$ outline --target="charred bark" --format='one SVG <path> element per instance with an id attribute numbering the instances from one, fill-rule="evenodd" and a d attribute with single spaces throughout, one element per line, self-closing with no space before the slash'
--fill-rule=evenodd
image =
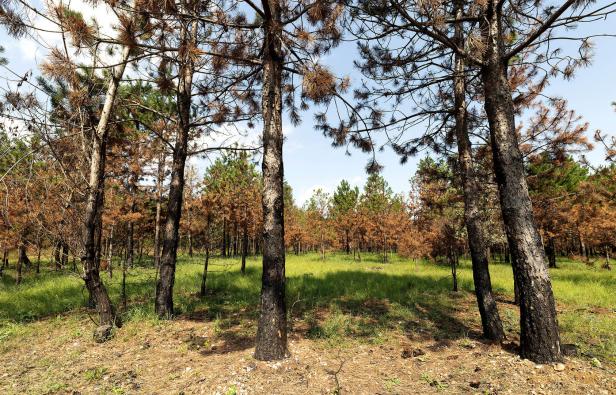
<path id="1" fill-rule="evenodd" d="M 455 63 L 454 86 L 454 107 L 456 123 L 455 127 L 458 152 L 458 158 L 464 194 L 464 216 L 471 258 L 475 293 L 482 323 L 483 336 L 489 340 L 500 341 L 504 339 L 505 335 L 492 289 L 488 263 L 488 250 L 486 236 L 485 219 L 482 215 L 483 209 L 481 200 L 484 194 L 475 171 L 475 167 L 473 159 L 472 147 L 468 132 L 466 93 L 465 62 L 461 56 L 456 56 Z M 461 26 L 457 25 L 455 34 L 458 41 L 463 41 Z M 463 13 L 459 0 L 456 4 L 458 14 Z"/>
<path id="2" fill-rule="evenodd" d="M 503 220 L 513 260 L 514 273 L 518 286 L 520 297 L 520 319 L 521 323 L 520 346 L 520 355 L 537 363 L 548 363 L 562 360 L 555 304 L 550 279 L 545 263 L 545 256 L 534 220 L 531 202 L 526 181 L 522 155 L 519 149 L 515 127 L 513 102 L 507 76 L 507 69 L 503 46 L 504 40 L 501 23 L 501 10 L 496 1 L 492 0 L 488 4 L 481 26 L 486 45 L 481 71 L 484 88 L 485 108 L 489 124 L 494 169 L 498 186 Z"/>
<path id="3" fill-rule="evenodd" d="M 275 360 L 284 358 L 287 354 L 287 331 L 285 293 L 285 256 L 284 233 L 283 162 L 282 103 L 282 78 L 283 66 L 281 10 L 278 0 L 263 0 L 265 18 L 263 23 L 264 37 L 262 64 L 263 68 L 262 113 L 264 123 L 263 136 L 263 160 L 262 164 L 263 180 L 263 264 L 261 298 L 261 309 L 256 338 L 255 358 L 259 360 Z"/>
<path id="4" fill-rule="evenodd" d="M 168 199 L 168 211 L 162 238 L 162 252 L 160 262 L 159 274 L 156 288 L 155 309 L 158 316 L 162 318 L 171 318 L 173 314 L 173 292 L 179 235 L 179 228 L 182 210 L 184 183 L 185 185 L 185 165 L 188 149 L 188 139 L 191 126 L 190 121 L 190 114 L 192 94 L 192 81 L 194 70 L 194 62 L 189 53 L 185 53 L 181 60 L 179 73 L 180 77 L 177 93 L 178 116 L 179 120 L 178 133 L 173 152 L 173 158 L 171 172 L 171 181 Z M 196 38 L 196 31 L 197 25 L 194 21 L 190 27 L 183 29 L 183 43 L 193 42 Z"/>
<path id="5" fill-rule="evenodd" d="M 130 53 L 130 49 L 127 45 L 122 52 L 121 61 L 113 72 L 108 87 L 104 104 L 97 127 L 91 139 L 90 166 L 89 184 L 84 219 L 84 253 L 81 259 L 83 267 L 83 279 L 90 294 L 90 298 L 94 303 L 98 312 L 100 325 L 121 325 L 115 316 L 114 309 L 106 289 L 99 276 L 99 266 L 101 235 L 100 229 L 104 195 L 104 181 L 106 149 L 108 134 L 108 126 L 120 81 L 123 75 Z"/>

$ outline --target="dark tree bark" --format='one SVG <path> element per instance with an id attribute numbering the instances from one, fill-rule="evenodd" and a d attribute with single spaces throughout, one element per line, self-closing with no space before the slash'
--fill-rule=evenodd
<path id="1" fill-rule="evenodd" d="M 454 81 L 454 100 L 456 125 L 455 126 L 458 151 L 458 158 L 463 188 L 464 204 L 464 216 L 471 258 L 475 293 L 482 323 L 483 335 L 487 340 L 500 341 L 504 339 L 505 335 L 495 299 L 492 292 L 491 280 L 488 265 L 488 251 L 486 238 L 485 219 L 482 215 L 484 211 L 481 200 L 484 194 L 475 171 L 475 167 L 473 159 L 472 147 L 468 132 L 466 93 L 465 61 L 461 56 L 456 55 Z M 459 43 L 463 41 L 461 25 L 457 24 L 456 29 L 456 38 Z M 462 14 L 461 2 L 457 0 L 457 18 Z"/>
<path id="2" fill-rule="evenodd" d="M 55 270 L 58 271 L 62 268 L 61 263 L 61 259 L 60 255 L 61 251 L 61 242 L 59 239 L 54 245 L 54 250 L 53 254 L 54 256 Z"/>
<path id="3" fill-rule="evenodd" d="M 62 243 L 62 267 L 64 267 L 64 268 L 68 265 L 69 251 L 69 247 L 67 242 L 63 240 Z"/>
<path id="4" fill-rule="evenodd" d="M 560 341 L 555 305 L 551 283 L 545 263 L 545 256 L 534 220 L 525 174 L 522 156 L 518 144 L 515 127 L 513 101 L 507 77 L 507 70 L 503 47 L 504 40 L 501 23 L 500 9 L 497 1 L 491 0 L 481 21 L 481 27 L 486 45 L 481 73 L 484 87 L 485 108 L 490 128 L 491 143 L 494 169 L 499 190 L 502 215 L 514 263 L 514 274 L 518 283 L 520 296 L 520 318 L 521 322 L 520 351 L 521 356 L 538 363 L 548 363 L 562 360 Z"/>
<path id="5" fill-rule="evenodd" d="M 262 115 L 264 124 L 263 135 L 263 147 L 264 151 L 262 167 L 263 177 L 263 263 L 261 301 L 261 309 L 256 338 L 255 358 L 259 360 L 274 360 L 284 358 L 287 354 L 287 331 L 285 293 L 285 256 L 284 233 L 283 160 L 282 104 L 282 87 L 283 53 L 281 46 L 282 28 L 280 6 L 278 0 L 262 0 L 265 16 L 263 27 L 264 32 L 263 61 Z"/>
<path id="6" fill-rule="evenodd" d="M 30 261 L 27 255 L 27 249 L 25 243 L 20 243 L 18 249 L 18 257 L 16 269 L 16 284 L 19 285 L 22 281 L 22 272 L 23 266 L 30 266 Z"/>
<path id="7" fill-rule="evenodd" d="M 548 260 L 548 267 L 551 268 L 555 268 L 557 267 L 556 262 L 556 257 L 555 238 L 553 237 L 548 237 L 548 242 L 545 248 Z"/>
<path id="8" fill-rule="evenodd" d="M 245 213 L 245 217 L 243 221 L 242 232 L 243 233 L 242 242 L 241 272 L 243 274 L 245 274 L 246 266 L 246 259 L 248 252 L 248 221 L 246 217 L 247 213 Z"/>
<path id="9" fill-rule="evenodd" d="M 211 219 L 208 214 L 206 227 L 205 252 L 205 256 L 202 277 L 200 292 L 200 296 L 203 297 L 206 295 L 206 284 L 210 253 L 210 229 Z"/>
<path id="10" fill-rule="evenodd" d="M 156 289 L 155 310 L 158 316 L 162 318 L 171 318 L 173 314 L 173 289 L 174 285 L 180 222 L 182 210 L 184 183 L 185 185 L 185 165 L 188 149 L 188 141 L 190 129 L 190 116 L 192 89 L 192 81 L 194 70 L 194 62 L 189 53 L 185 53 L 180 62 L 179 81 L 177 95 L 178 114 L 179 116 L 178 135 L 174 146 L 168 202 L 168 211 L 162 238 L 162 250 L 159 273 Z M 193 22 L 190 27 L 184 29 L 182 41 L 188 43 L 195 40 L 197 24 Z"/>
<path id="11" fill-rule="evenodd" d="M 233 238 L 232 246 L 233 250 L 233 256 L 236 257 L 238 253 L 238 222 L 236 221 L 234 221 L 234 228 L 233 233 L 234 231 Z"/>
<path id="12" fill-rule="evenodd" d="M 223 222 L 222 245 L 222 249 L 221 247 L 222 252 L 222 256 L 225 257 L 227 256 L 227 223 L 226 218 L 223 218 Z"/>
<path id="13" fill-rule="evenodd" d="M 119 84 L 124 72 L 130 53 L 130 49 L 127 45 L 122 52 L 121 61 L 112 74 L 108 87 L 104 104 L 96 130 L 91 139 L 90 170 L 87 198 L 84 219 L 84 253 L 81 259 L 83 267 L 83 279 L 90 294 L 90 298 L 94 303 L 98 312 L 100 325 L 121 325 L 114 313 L 114 309 L 106 289 L 99 276 L 99 266 L 101 235 L 101 223 L 104 195 L 104 181 L 106 149 L 108 134 L 108 125 Z"/>

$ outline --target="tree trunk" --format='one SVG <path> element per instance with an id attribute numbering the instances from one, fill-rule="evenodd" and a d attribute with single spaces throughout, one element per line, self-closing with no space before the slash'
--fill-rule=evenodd
<path id="1" fill-rule="evenodd" d="M 453 290 L 454 292 L 458 292 L 458 288 L 457 267 L 457 257 L 455 252 L 451 248 L 449 255 L 448 255 L 450 263 L 451 270 L 453 282 Z"/>
<path id="2" fill-rule="evenodd" d="M 110 279 L 111 278 L 113 277 L 112 259 L 113 257 L 113 247 L 114 247 L 113 243 L 114 227 L 116 227 L 112 224 L 111 226 L 108 245 L 107 258 L 107 271 Z"/>
<path id="3" fill-rule="evenodd" d="M 130 49 L 127 45 L 122 51 L 121 61 L 112 73 L 98 125 L 92 137 L 89 183 L 84 219 L 84 253 L 81 259 L 83 267 L 83 279 L 99 314 L 100 325 L 121 325 L 115 316 L 114 309 L 106 289 L 99 276 L 99 264 L 101 235 L 100 228 L 104 195 L 104 182 L 106 147 L 108 136 L 108 125 L 119 84 L 124 72 L 130 53 Z"/>
<path id="4" fill-rule="evenodd" d="M 20 242 L 18 249 L 18 257 L 16 269 L 17 273 L 16 274 L 16 284 L 19 285 L 22 280 L 22 269 L 24 265 L 29 267 L 30 261 L 27 255 L 27 249 L 25 243 Z"/>
<path id="5" fill-rule="evenodd" d="M 69 251 L 69 247 L 67 242 L 63 240 L 62 243 L 62 267 L 64 267 L 64 268 L 68 265 Z"/>
<path id="6" fill-rule="evenodd" d="M 555 242 L 555 238 L 553 237 L 549 237 L 548 242 L 546 247 L 546 251 L 548 259 L 548 267 L 551 268 L 556 268 L 556 255 Z"/>
<path id="7" fill-rule="evenodd" d="M 242 248 L 241 273 L 245 275 L 246 265 L 246 259 L 248 251 L 248 222 L 246 217 L 245 216 L 243 223 L 243 227 Z"/>
<path id="8" fill-rule="evenodd" d="M 233 256 L 236 257 L 238 252 L 238 236 L 237 238 L 238 232 L 238 225 L 237 221 L 234 221 L 234 227 L 233 244 L 232 242 L 233 250 Z"/>
<path id="9" fill-rule="evenodd" d="M 188 148 L 188 141 L 190 129 L 190 114 L 192 94 L 192 81 L 194 70 L 194 64 L 189 52 L 181 58 L 177 99 L 179 120 L 178 133 L 174 149 L 168 200 L 168 211 L 162 239 L 162 252 L 156 292 L 155 309 L 158 316 L 162 318 L 171 318 L 173 314 L 173 291 L 178 243 L 179 228 L 182 210 L 183 194 L 185 179 L 184 171 Z M 182 31 L 182 42 L 186 44 L 196 41 L 196 31 L 197 25 L 195 21 L 189 26 Z"/>
<path id="10" fill-rule="evenodd" d="M 499 190 L 502 215 L 514 263 L 514 274 L 519 285 L 521 330 L 520 339 L 520 355 L 537 363 L 548 363 L 562 360 L 555 304 L 550 279 L 545 263 L 545 256 L 537 229 L 534 222 L 531 201 L 529 196 L 522 156 L 518 144 L 515 127 L 513 102 L 507 77 L 506 62 L 503 56 L 503 38 L 500 11 L 496 0 L 490 0 L 481 23 L 481 28 L 486 46 L 483 56 L 482 77 L 484 87 L 485 107 L 490 129 L 493 163 Z"/>
<path id="11" fill-rule="evenodd" d="M 263 64 L 262 114 L 264 123 L 263 136 L 263 147 L 264 151 L 262 164 L 263 178 L 263 263 L 261 301 L 261 309 L 256 338 L 255 358 L 259 360 L 275 360 L 284 358 L 287 354 L 287 331 L 285 293 L 285 256 L 284 233 L 283 162 L 282 101 L 282 82 L 283 52 L 281 46 L 282 29 L 280 5 L 278 0 L 262 0 L 266 17 L 263 23 L 264 35 Z"/>
<path id="12" fill-rule="evenodd" d="M 126 311 L 127 309 L 127 301 L 126 280 L 127 269 L 128 259 L 128 255 L 126 260 L 122 260 L 122 273 L 121 294 L 121 298 L 123 310 Z"/>
<path id="13" fill-rule="evenodd" d="M 208 214 L 206 228 L 205 253 L 205 257 L 201 283 L 200 294 L 201 297 L 204 297 L 206 293 L 206 285 L 207 273 L 209 264 L 210 246 L 210 226 L 211 220 Z"/>
<path id="14" fill-rule="evenodd" d="M 156 194 L 156 209 L 155 224 L 154 247 L 154 265 L 158 273 L 160 263 L 160 244 L 161 226 L 162 194 L 163 182 L 165 171 L 165 162 L 166 156 L 164 143 L 159 156 L 158 164 Z"/>
<path id="15" fill-rule="evenodd" d="M 61 269 L 61 260 L 60 256 L 61 248 L 61 242 L 59 239 L 54 245 L 54 250 L 53 254 L 54 256 L 55 270 L 58 271 Z"/>
<path id="16" fill-rule="evenodd" d="M 222 241 L 222 245 L 221 249 L 222 257 L 226 257 L 227 256 L 226 251 L 227 253 L 227 222 L 226 218 L 223 217 L 223 226 Z"/>
<path id="17" fill-rule="evenodd" d="M 492 292 L 491 280 L 488 265 L 488 251 L 486 238 L 485 219 L 482 215 L 484 211 L 481 200 L 485 193 L 480 184 L 475 171 L 471 142 L 468 133 L 466 93 L 465 60 L 460 56 L 456 56 L 454 80 L 454 107 L 456 123 L 455 127 L 458 151 L 458 157 L 464 194 L 464 216 L 471 258 L 475 293 L 482 323 L 483 337 L 493 341 L 502 341 L 505 336 L 496 301 Z M 456 25 L 456 38 L 458 42 L 463 41 L 461 26 Z M 457 1 L 457 18 L 462 14 L 461 1 Z"/>
<path id="18" fill-rule="evenodd" d="M 40 238 L 37 244 L 37 257 L 36 270 L 36 274 L 40 274 L 41 253 L 42 247 Z"/>

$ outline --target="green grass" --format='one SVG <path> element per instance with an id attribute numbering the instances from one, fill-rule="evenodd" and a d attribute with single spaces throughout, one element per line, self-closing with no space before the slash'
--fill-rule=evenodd
<path id="1" fill-rule="evenodd" d="M 410 335 L 463 340 L 469 336 L 479 321 L 478 313 L 468 307 L 472 297 L 472 274 L 469 262 L 463 261 L 458 271 L 460 293 L 451 292 L 451 275 L 448 267 L 429 263 L 404 260 L 394 256 L 388 264 L 381 264 L 378 257 L 366 255 L 361 263 L 343 254 L 330 255 L 324 263 L 317 254 L 300 256 L 287 255 L 287 303 L 293 323 L 307 324 L 306 336 L 334 346 L 344 346 L 346 341 L 366 341 L 376 343 L 384 341 L 387 331 L 398 330 Z M 616 273 L 563 259 L 559 261 L 559 268 L 550 270 L 557 303 L 563 343 L 576 343 L 582 352 L 616 364 Z M 260 287 L 260 258 L 249 258 L 246 276 L 239 274 L 239 259 L 212 258 L 208 280 L 208 294 L 204 299 L 198 296 L 203 257 L 190 258 L 182 255 L 177 268 L 175 295 L 176 312 L 188 318 L 213 321 L 218 332 L 223 333 L 231 326 L 242 324 L 248 333 L 254 331 Z M 22 285 L 14 286 L 13 271 L 7 270 L 0 282 L 0 341 L 30 333 L 28 322 L 62 314 L 62 321 L 78 316 L 87 304 L 87 293 L 78 275 L 45 270 L 39 276 L 27 272 Z M 126 321 L 147 321 L 157 325 L 152 306 L 155 272 L 150 268 L 135 268 L 128 273 L 127 283 L 129 310 L 123 313 Z M 509 264 L 491 264 L 492 287 L 502 300 L 511 300 L 513 293 L 512 273 Z M 518 331 L 516 306 L 502 304 L 501 314 L 507 330 Z M 119 303 L 121 272 L 117 269 L 112 280 L 102 274 L 114 302 Z"/>

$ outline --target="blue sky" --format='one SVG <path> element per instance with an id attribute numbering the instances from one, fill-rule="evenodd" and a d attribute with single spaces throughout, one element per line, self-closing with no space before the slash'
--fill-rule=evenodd
<path id="1" fill-rule="evenodd" d="M 344 148 L 332 149 L 330 140 L 314 129 L 312 111 L 302 115 L 302 124 L 294 127 L 285 121 L 285 177 L 293 188 L 296 201 L 301 204 L 309 197 L 313 189 L 320 188 L 330 193 L 343 178 L 352 184 L 361 186 L 366 179 L 365 168 L 367 155 L 351 150 L 351 156 L 346 155 Z M 616 38 L 598 38 L 594 40 L 595 47 L 593 64 L 588 68 L 579 70 L 571 81 L 556 79 L 551 82 L 547 94 L 567 99 L 570 107 L 590 123 L 589 138 L 595 129 L 599 129 L 611 136 L 616 135 L 616 114 L 611 104 L 616 98 Z M 8 37 L 4 31 L 0 29 L 0 44 L 6 48 L 5 56 L 9 59 L 11 68 L 21 73 L 36 67 L 36 63 L 42 60 L 45 52 L 37 47 L 31 40 L 17 40 Z M 383 174 L 395 192 L 406 193 L 409 188 L 408 180 L 412 177 L 419 159 L 430 154 L 425 152 L 401 166 L 396 156 L 389 148 L 378 154 L 379 162 L 384 165 Z M 358 75 L 353 69 L 353 60 L 355 56 L 355 44 L 349 42 L 343 44 L 322 60 L 339 76 L 350 75 L 352 82 L 357 82 Z M 609 19 L 582 26 L 577 34 L 616 33 L 615 15 Z M 595 164 L 602 164 L 604 157 L 603 150 L 597 149 L 586 156 Z M 197 164 L 201 171 L 207 165 L 207 161 L 202 161 Z"/>

